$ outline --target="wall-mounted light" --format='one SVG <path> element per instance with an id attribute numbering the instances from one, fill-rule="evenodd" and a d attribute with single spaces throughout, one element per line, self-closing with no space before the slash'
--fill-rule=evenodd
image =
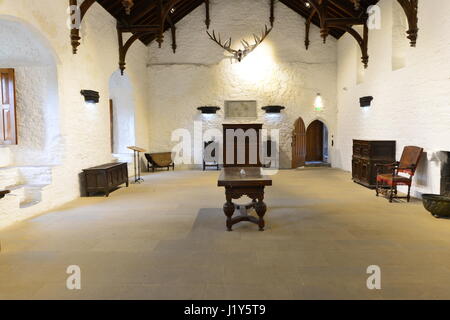
<path id="1" fill-rule="evenodd" d="M 200 110 L 202 114 L 216 114 L 216 112 L 222 108 L 215 106 L 200 106 L 202 107 L 198 107 L 197 110 Z"/>
<path id="2" fill-rule="evenodd" d="M 284 106 L 274 105 L 269 105 L 271 106 L 266 106 L 262 107 L 262 111 L 263 110 L 267 113 L 280 113 L 282 109 L 283 111 L 285 108 Z"/>
<path id="3" fill-rule="evenodd" d="M 99 101 L 99 92 L 91 90 L 81 90 L 81 93 L 84 97 L 86 102 L 91 103 L 98 103 Z"/>
<path id="4" fill-rule="evenodd" d="M 370 107 L 371 105 L 371 103 L 374 98 L 371 96 L 367 96 L 365 97 L 361 97 L 360 100 L 360 106 L 364 108 L 365 107 Z"/>
<path id="5" fill-rule="evenodd" d="M 323 108 L 323 101 L 320 93 L 317 93 L 317 95 L 314 102 L 314 107 L 316 111 L 321 111 Z"/>

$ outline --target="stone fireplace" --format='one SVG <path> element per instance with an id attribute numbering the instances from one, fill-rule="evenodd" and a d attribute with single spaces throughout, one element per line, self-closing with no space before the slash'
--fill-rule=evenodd
<path id="1" fill-rule="evenodd" d="M 441 170 L 441 194 L 444 194 L 450 196 L 450 152 L 442 152 L 443 156 L 443 158 Z"/>

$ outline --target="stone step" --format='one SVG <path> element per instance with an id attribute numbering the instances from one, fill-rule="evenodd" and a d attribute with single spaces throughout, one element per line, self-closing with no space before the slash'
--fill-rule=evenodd
<path id="1" fill-rule="evenodd" d="M 17 211 L 20 206 L 20 197 L 14 194 L 15 193 L 11 193 L 7 195 L 0 201 L 0 222 L 5 219 L 9 219 Z"/>
<path id="2" fill-rule="evenodd" d="M 316 161 L 310 161 L 312 162 L 307 162 L 305 163 L 305 167 L 309 168 L 320 167 L 331 167 L 331 164 L 326 162 Z"/>
<path id="3" fill-rule="evenodd" d="M 9 166 L 12 164 L 13 160 L 12 161 L 13 156 L 9 147 L 0 147 L 0 168 Z"/>
<path id="4" fill-rule="evenodd" d="M 20 172 L 21 178 L 24 183 L 30 185 L 47 185 L 52 183 L 52 167 L 46 166 L 25 166 L 23 167 L 18 167 L 18 171 Z"/>
<path id="5" fill-rule="evenodd" d="M 42 185 L 22 184 L 20 185 L 16 185 L 7 187 L 7 189 L 11 191 L 11 196 L 16 197 L 18 201 L 20 208 L 26 208 L 34 205 L 42 201 L 42 193 L 45 187 L 49 185 Z"/>
<path id="6" fill-rule="evenodd" d="M 17 185 L 22 183 L 22 178 L 18 168 L 16 167 L 3 167 L 1 168 L 0 169 L 0 189 L 4 189 L 8 186 L 12 186 Z"/>
<path id="7" fill-rule="evenodd" d="M 22 209 L 28 208 L 38 204 L 39 202 L 40 204 L 40 201 L 34 200 L 27 200 L 29 201 L 20 202 L 19 207 Z"/>

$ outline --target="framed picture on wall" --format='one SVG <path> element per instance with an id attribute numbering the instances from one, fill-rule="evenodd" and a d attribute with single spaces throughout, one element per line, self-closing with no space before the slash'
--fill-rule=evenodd
<path id="1" fill-rule="evenodd" d="M 257 119 L 257 101 L 253 100 L 243 100 L 235 101 L 231 100 L 229 101 L 225 101 L 225 119 Z"/>

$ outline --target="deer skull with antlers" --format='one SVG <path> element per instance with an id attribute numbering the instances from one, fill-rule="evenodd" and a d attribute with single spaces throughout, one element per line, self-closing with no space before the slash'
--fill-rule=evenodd
<path id="1" fill-rule="evenodd" d="M 243 49 L 236 50 L 231 48 L 232 41 L 231 37 L 223 43 L 219 34 L 218 39 L 213 29 L 212 34 L 206 31 L 208 35 L 211 39 L 213 41 L 228 52 L 232 54 L 232 58 L 233 58 L 239 62 L 255 49 L 258 45 L 262 43 L 267 36 L 271 31 L 272 27 L 269 29 L 266 24 L 264 31 L 260 37 L 253 34 L 254 39 L 255 43 L 253 44 L 248 43 L 246 40 L 241 40 L 241 44 L 243 45 Z"/>

